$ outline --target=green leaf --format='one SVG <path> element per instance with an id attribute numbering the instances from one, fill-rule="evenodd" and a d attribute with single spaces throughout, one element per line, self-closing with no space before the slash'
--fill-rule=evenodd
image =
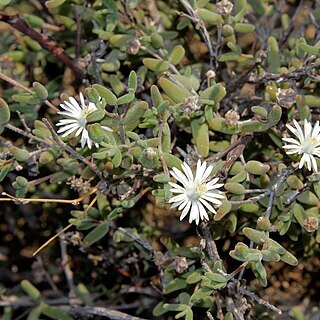
<path id="1" fill-rule="evenodd" d="M 145 112 L 148 108 L 149 107 L 147 102 L 143 101 L 139 101 L 139 102 L 130 107 L 124 118 L 120 122 L 124 125 L 132 125 L 137 124 L 138 126 L 140 118 L 144 115 Z"/>
<path id="2" fill-rule="evenodd" d="M 315 194 L 310 191 L 306 190 L 307 191 L 302 192 L 297 198 L 298 201 L 304 204 L 306 204 L 312 206 L 317 206 L 319 202 L 319 200 Z"/>
<path id="3" fill-rule="evenodd" d="M 251 5 L 255 12 L 259 14 L 260 15 L 264 15 L 265 13 L 265 7 L 263 1 L 259 0 L 248 0 L 249 4 Z"/>
<path id="4" fill-rule="evenodd" d="M 261 175 L 266 173 L 270 170 L 270 166 L 268 165 L 266 165 L 258 161 L 252 160 L 251 160 L 247 162 L 245 166 L 245 170 L 249 173 L 257 175 Z"/>
<path id="5" fill-rule="evenodd" d="M 38 82 L 34 82 L 33 84 L 33 88 L 37 95 L 40 100 L 42 100 L 42 101 L 47 99 L 48 95 L 48 91 L 47 90 L 43 85 Z"/>
<path id="6" fill-rule="evenodd" d="M 22 280 L 21 282 L 21 286 L 22 288 L 26 293 L 29 296 L 37 303 L 40 303 L 41 301 L 42 300 L 40 291 L 34 286 L 33 285 L 29 280 Z"/>
<path id="7" fill-rule="evenodd" d="M 86 248 L 87 247 L 91 246 L 94 243 L 98 241 L 104 237 L 107 233 L 109 229 L 109 225 L 105 222 L 104 222 L 95 227 L 94 229 L 87 234 L 83 241 L 83 242 Z"/>
<path id="8" fill-rule="evenodd" d="M 191 76 L 175 75 L 177 74 L 171 76 L 178 81 L 177 82 L 181 83 L 183 86 L 189 90 L 199 91 L 200 83 L 199 79 L 192 75 Z"/>
<path id="9" fill-rule="evenodd" d="M 136 72 L 132 70 L 129 75 L 128 82 L 128 88 L 133 90 L 133 92 L 135 92 L 137 88 L 137 76 Z"/>
<path id="10" fill-rule="evenodd" d="M 194 272 L 189 275 L 186 279 L 186 283 L 189 284 L 193 284 L 201 281 L 201 277 L 202 275 L 200 271 L 198 270 Z"/>
<path id="11" fill-rule="evenodd" d="M 121 165 L 122 159 L 122 154 L 120 150 L 120 148 L 119 150 L 117 147 L 116 152 L 113 158 L 112 157 L 112 162 L 115 168 L 117 168 Z"/>
<path id="12" fill-rule="evenodd" d="M 205 287 L 203 287 L 193 293 L 190 299 L 191 304 L 192 303 L 195 303 L 207 296 L 211 295 L 213 291 L 213 289 Z"/>
<path id="13" fill-rule="evenodd" d="M 11 114 L 10 116 L 10 111 L 9 107 L 5 101 L 1 97 L 0 100 L 0 125 L 4 125 L 8 123 L 10 120 Z"/>
<path id="14" fill-rule="evenodd" d="M 46 7 L 50 9 L 58 7 L 62 5 L 66 0 L 49 0 L 51 1 L 46 1 L 45 4 Z"/>
<path id="15" fill-rule="evenodd" d="M 93 87 L 95 89 L 96 89 L 101 97 L 104 98 L 107 104 L 113 106 L 117 104 L 117 98 L 115 94 L 110 90 L 98 84 L 94 84 Z"/>
<path id="16" fill-rule="evenodd" d="M 170 177 L 166 174 L 158 174 L 154 176 L 153 175 L 153 179 L 155 182 L 162 183 L 166 183 L 170 181 Z"/>
<path id="17" fill-rule="evenodd" d="M 157 49 L 162 48 L 164 44 L 163 38 L 162 37 L 159 33 L 153 32 L 150 37 L 152 46 Z"/>
<path id="18" fill-rule="evenodd" d="M 293 256 L 290 252 L 286 251 L 285 253 L 281 255 L 281 260 L 286 263 L 290 265 L 295 266 L 299 263 L 298 262 L 297 258 Z"/>
<path id="19" fill-rule="evenodd" d="M 30 154 L 27 150 L 18 148 L 14 146 L 13 145 L 10 149 L 11 154 L 13 155 L 18 162 L 23 162 L 27 161 L 30 157 Z"/>
<path id="20" fill-rule="evenodd" d="M 245 193 L 245 189 L 242 184 L 234 182 L 227 182 L 224 186 L 225 189 L 230 192 L 237 195 L 241 195 Z"/>
<path id="21" fill-rule="evenodd" d="M 151 89 L 151 92 L 152 106 L 158 108 L 159 105 L 164 102 L 164 101 L 160 92 L 157 86 L 156 85 L 152 85 L 150 91 Z"/>
<path id="22" fill-rule="evenodd" d="M 158 317 L 166 313 L 167 311 L 168 313 L 168 310 L 164 308 L 164 302 L 162 301 L 160 302 L 159 302 L 153 310 L 153 316 Z"/>
<path id="23" fill-rule="evenodd" d="M 118 105 L 125 104 L 127 104 L 133 101 L 135 97 L 135 94 L 132 92 L 130 92 L 118 98 L 116 102 Z"/>
<path id="24" fill-rule="evenodd" d="M 185 55 L 185 50 L 182 45 L 178 45 L 176 46 L 175 46 L 170 55 L 169 60 L 173 65 L 175 65 L 179 64 L 184 57 Z"/>
<path id="25" fill-rule="evenodd" d="M 307 215 L 304 209 L 300 204 L 296 203 L 295 203 L 292 208 L 292 211 L 295 218 L 297 220 L 301 227 L 304 227 L 304 223 L 308 216 Z"/>
<path id="26" fill-rule="evenodd" d="M 255 30 L 255 26 L 251 24 L 243 23 L 236 23 L 234 27 L 234 29 L 236 32 L 243 33 L 247 33 L 251 32 Z"/>
<path id="27" fill-rule="evenodd" d="M 169 153 L 163 153 L 163 157 L 166 163 L 170 169 L 174 167 L 175 167 L 180 170 L 181 170 L 181 166 L 183 162 L 177 157 Z"/>
<path id="28" fill-rule="evenodd" d="M 0 0 L 0 5 L 2 6 L 6 6 L 7 5 L 12 1 L 10 0 Z"/>
<path id="29" fill-rule="evenodd" d="M 116 218 L 118 215 L 124 211 L 124 208 L 123 207 L 119 207 L 117 208 L 116 208 L 109 213 L 107 217 L 108 220 L 112 220 Z"/>
<path id="30" fill-rule="evenodd" d="M 216 282 L 223 283 L 227 282 L 227 281 L 226 277 L 220 274 L 211 272 L 207 272 L 205 273 L 205 277 L 206 277 L 212 281 L 212 282 Z"/>
<path id="31" fill-rule="evenodd" d="M 143 63 L 146 67 L 152 71 L 158 72 L 161 73 L 169 69 L 169 65 L 170 65 L 168 61 L 161 60 L 152 58 L 145 58 L 144 60 L 143 58 Z"/>
<path id="32" fill-rule="evenodd" d="M 202 121 L 201 116 L 200 118 L 196 118 L 192 119 L 191 124 L 192 134 L 200 154 L 203 158 L 207 157 L 209 153 L 209 128 L 207 123 Z"/>
<path id="33" fill-rule="evenodd" d="M 302 189 L 303 187 L 303 183 L 298 177 L 294 175 L 290 175 L 287 179 L 286 181 L 289 187 L 295 190 L 298 189 Z M 317 192 L 317 196 L 320 197 L 320 193 L 319 192 L 319 196 Z"/>
<path id="34" fill-rule="evenodd" d="M 0 182 L 4 180 L 7 175 L 11 170 L 13 167 L 12 165 L 8 164 L 9 165 L 5 165 L 0 168 Z"/>
<path id="35" fill-rule="evenodd" d="M 127 34 L 115 34 L 117 35 L 113 35 L 109 40 L 109 44 L 110 42 L 111 47 L 120 48 L 126 47 L 128 41 L 134 39 L 134 36 Z M 112 2 L 114 3 L 114 1 L 109 1 Z"/>
<path id="36" fill-rule="evenodd" d="M 85 305 L 90 306 L 94 305 L 93 304 L 92 300 L 91 295 L 88 289 L 83 283 L 79 283 L 77 286 L 77 295 L 84 301 Z"/>
<path id="37" fill-rule="evenodd" d="M 171 99 L 176 103 L 183 103 L 184 99 L 188 98 L 188 97 L 192 96 L 192 93 L 190 92 L 185 88 L 181 86 L 179 86 L 171 81 L 163 77 L 159 78 L 159 83 L 161 87 L 170 98 Z"/>
<path id="38" fill-rule="evenodd" d="M 42 313 L 52 319 L 57 320 L 72 320 L 73 318 L 68 315 L 68 313 L 63 310 L 53 306 L 45 305 L 43 308 Z"/>
<path id="39" fill-rule="evenodd" d="M 222 203 L 217 211 L 217 213 L 218 214 L 214 215 L 214 220 L 217 221 L 221 220 L 223 217 L 231 211 L 232 206 L 230 202 L 226 200 L 223 200 Z"/>
<path id="40" fill-rule="evenodd" d="M 245 227 L 243 230 L 243 232 L 247 238 L 248 238 L 254 242 L 258 244 L 263 244 L 268 238 L 265 233 L 261 231 L 257 231 L 257 230 L 251 228 Z"/>
<path id="41" fill-rule="evenodd" d="M 183 311 L 189 306 L 187 306 L 183 304 L 167 304 L 167 303 L 163 306 L 166 310 L 171 311 Z"/>
<path id="42" fill-rule="evenodd" d="M 300 43 L 300 49 L 307 53 L 309 53 L 313 55 L 320 56 L 320 48 L 317 44 L 317 46 L 314 46 L 308 45 L 304 43 Z"/>
<path id="43" fill-rule="evenodd" d="M 267 59 L 268 65 L 270 72 L 277 73 L 281 72 L 280 71 L 281 64 L 280 62 L 279 47 L 276 38 L 272 36 L 271 35 L 268 39 L 268 54 Z"/>
<path id="44" fill-rule="evenodd" d="M 168 284 L 164 289 L 164 294 L 168 294 L 185 288 L 187 287 L 187 284 L 185 279 L 176 278 L 169 282 Z"/>
<path id="45" fill-rule="evenodd" d="M 99 121 L 103 119 L 105 115 L 105 111 L 103 110 L 99 110 L 95 111 L 89 114 L 86 119 L 87 119 L 88 122 L 95 122 Z"/>
<path id="46" fill-rule="evenodd" d="M 32 309 L 27 318 L 27 320 L 39 320 L 42 313 L 42 312 L 44 305 L 42 304 Z"/>
<path id="47" fill-rule="evenodd" d="M 200 18 L 204 20 L 204 21 L 212 24 L 213 25 L 222 24 L 224 21 L 221 15 L 214 12 L 210 10 L 202 8 L 196 10 L 199 17 Z"/>
<path id="48" fill-rule="evenodd" d="M 186 306 L 186 309 L 175 315 L 175 319 L 179 319 L 180 318 L 185 317 L 185 320 L 193 320 L 193 315 L 192 311 L 189 306 Z"/>
<path id="49" fill-rule="evenodd" d="M 280 261 L 280 255 L 274 251 L 273 251 L 272 248 L 265 250 L 261 250 L 262 255 L 262 259 L 265 261 L 272 262 L 276 262 Z"/>
<path id="50" fill-rule="evenodd" d="M 267 285 L 266 272 L 266 271 L 261 261 L 257 261 L 253 263 L 251 263 L 251 267 L 253 272 L 260 282 L 262 286 L 266 286 Z"/>
<path id="51" fill-rule="evenodd" d="M 40 103 L 40 98 L 39 100 L 38 96 L 28 93 L 22 93 L 18 94 L 14 94 L 12 97 L 12 98 L 15 102 L 29 104 L 34 105 Z"/>

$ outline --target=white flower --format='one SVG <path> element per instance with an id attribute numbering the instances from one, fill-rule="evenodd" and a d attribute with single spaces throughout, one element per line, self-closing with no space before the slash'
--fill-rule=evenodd
<path id="1" fill-rule="evenodd" d="M 291 138 L 283 138 L 283 140 L 289 144 L 285 145 L 283 148 L 287 149 L 286 152 L 288 154 L 302 154 L 302 156 L 299 165 L 300 169 L 306 164 L 309 171 L 313 169 L 316 173 L 318 171 L 317 164 L 316 160 L 314 156 L 320 157 L 320 130 L 319 121 L 317 121 L 313 128 L 311 123 L 304 119 L 304 126 L 303 130 L 297 121 L 293 120 L 295 128 L 287 123 L 287 128 L 295 135 L 297 139 Z"/>
<path id="2" fill-rule="evenodd" d="M 211 165 L 207 167 L 206 162 L 201 163 L 199 159 L 197 166 L 195 178 L 190 167 L 185 163 L 182 164 L 183 172 L 175 168 L 170 172 L 173 177 L 183 185 L 181 186 L 175 183 L 169 182 L 169 184 L 173 187 L 170 191 L 179 195 L 177 195 L 172 197 L 169 201 L 169 203 L 173 203 L 170 208 L 174 208 L 178 207 L 178 211 L 183 209 L 180 220 L 184 219 L 190 210 L 189 223 L 191 223 L 194 219 L 198 226 L 200 220 L 209 220 L 206 208 L 214 214 L 217 213 L 210 203 L 210 202 L 216 205 L 220 205 L 223 203 L 219 200 L 224 198 L 223 192 L 215 190 L 223 186 L 223 184 L 217 184 L 218 178 L 215 178 L 207 182 L 207 179 L 212 171 L 213 167 Z"/>
<path id="3" fill-rule="evenodd" d="M 94 103 L 90 102 L 86 106 L 82 93 L 80 93 L 80 99 L 81 105 L 72 97 L 69 98 L 69 101 L 65 101 L 59 105 L 66 111 L 59 111 L 58 114 L 63 115 L 67 117 L 67 119 L 63 119 L 58 122 L 57 125 L 62 127 L 56 132 L 63 133 L 61 137 L 65 137 L 75 132 L 76 137 L 81 134 L 81 147 L 83 148 L 87 144 L 90 150 L 93 142 L 96 147 L 100 145 L 94 142 L 90 139 L 88 131 L 86 128 L 87 120 L 87 116 L 99 109 Z M 109 127 L 103 126 L 101 127 L 107 131 L 113 131 Z"/>

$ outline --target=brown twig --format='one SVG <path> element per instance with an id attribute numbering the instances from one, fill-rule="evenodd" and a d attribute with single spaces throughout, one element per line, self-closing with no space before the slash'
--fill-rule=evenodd
<path id="1" fill-rule="evenodd" d="M 50 131 L 55 142 L 62 148 L 69 153 L 74 156 L 79 160 L 81 161 L 93 171 L 99 177 L 101 181 L 105 182 L 105 180 L 101 171 L 96 165 L 85 158 L 80 154 L 74 150 L 69 146 L 62 141 L 61 141 L 59 137 L 49 122 L 46 118 L 43 118 L 42 121 L 47 127 Z"/>
<path id="2" fill-rule="evenodd" d="M 19 119 L 25 130 L 25 131 L 30 133 L 32 131 L 28 126 L 25 120 L 22 115 L 18 110 L 17 113 Z"/>
<path id="3" fill-rule="evenodd" d="M 153 257 L 156 253 L 156 250 L 146 241 L 138 236 L 135 235 L 128 230 L 124 228 L 120 227 L 117 229 L 126 235 L 131 238 L 138 243 L 144 248 L 148 251 L 152 253 Z"/>
<path id="4" fill-rule="evenodd" d="M 46 181 L 51 179 L 55 174 L 55 173 L 51 174 L 50 174 L 46 176 L 39 178 L 33 180 L 28 182 L 28 185 L 31 186 L 31 185 L 35 186 Z M 43 151 L 42 149 L 41 151 Z"/>
<path id="5" fill-rule="evenodd" d="M 71 223 L 56 234 L 47 241 L 36 250 L 33 254 L 34 257 L 36 255 L 41 251 L 48 245 L 52 242 L 58 237 L 79 221 L 85 217 L 87 213 L 97 200 L 98 196 L 97 194 L 94 199 L 91 201 L 82 214 Z"/>
<path id="6" fill-rule="evenodd" d="M 62 233 L 59 239 L 60 248 L 61 256 L 62 260 L 61 263 L 63 267 L 65 275 L 69 289 L 69 293 L 68 296 L 70 300 L 74 300 L 77 297 L 76 292 L 76 288 L 73 279 L 73 273 L 70 266 L 70 258 L 68 255 L 67 251 L 67 247 L 65 239 L 65 237 Z"/>
<path id="7" fill-rule="evenodd" d="M 264 61 L 267 56 L 267 54 L 266 53 L 262 51 L 260 55 L 255 61 L 254 65 L 250 67 L 247 71 L 243 72 L 240 76 L 233 79 L 231 79 L 231 81 L 227 83 L 227 86 L 226 91 L 229 92 L 235 92 L 237 88 L 238 89 L 242 87 L 254 70 L 256 70 L 259 65 Z"/>
<path id="8" fill-rule="evenodd" d="M 51 147 L 53 144 L 50 142 L 43 139 L 37 137 L 32 134 L 14 126 L 8 123 L 8 124 L 5 125 L 5 129 L 6 128 L 19 134 L 29 138 L 39 143 L 46 145 L 47 147 Z"/>
<path id="9" fill-rule="evenodd" d="M 245 133 L 244 135 L 239 138 L 228 147 L 222 151 L 211 157 L 210 157 L 206 160 L 209 164 L 212 163 L 216 162 L 225 156 L 232 150 L 236 147 L 240 145 L 247 145 L 252 139 L 253 138 L 252 133 Z"/>
<path id="10" fill-rule="evenodd" d="M 38 264 L 39 265 L 44 276 L 51 287 L 55 293 L 59 293 L 59 289 L 58 288 L 51 277 L 51 276 L 47 270 L 46 270 L 44 266 L 42 257 L 41 256 L 37 256 L 37 260 Z"/>
<path id="11" fill-rule="evenodd" d="M 200 225 L 200 229 L 204 240 L 205 240 L 206 244 L 206 248 L 209 256 L 213 263 L 214 263 L 217 261 L 221 260 L 220 256 L 218 252 L 217 247 L 212 237 L 211 231 L 209 227 L 206 223 L 202 222 Z"/>
<path id="12" fill-rule="evenodd" d="M 58 46 L 54 40 L 49 37 L 38 32 L 32 28 L 23 20 L 17 15 L 10 15 L 0 14 L 0 21 L 4 22 L 8 24 L 12 27 L 21 32 L 25 35 L 36 41 L 39 45 L 53 54 L 68 66 L 75 74 L 79 79 L 84 79 L 85 75 L 83 70 L 76 60 L 71 58 L 68 54 L 66 54 L 62 48 Z"/>
<path id="13" fill-rule="evenodd" d="M 123 312 L 102 307 L 74 307 L 70 309 L 68 311 L 74 315 L 87 317 L 89 315 L 93 315 L 105 317 L 108 319 L 113 320 L 146 320 L 146 319 L 130 315 Z"/>
<path id="14" fill-rule="evenodd" d="M 31 94 L 33 93 L 32 90 L 31 90 L 18 82 L 10 77 L 4 74 L 0 71 L 0 78 L 5 81 L 13 85 L 14 86 L 24 90 L 25 91 Z M 43 102 L 49 107 L 55 110 L 55 111 L 59 111 L 59 109 L 53 105 L 50 101 L 46 100 Z M 1 20 L 1 14 L 0 16 L 0 22 Z"/>
<path id="15" fill-rule="evenodd" d="M 269 302 L 262 299 L 252 292 L 244 288 L 239 287 L 241 288 L 239 289 L 240 293 L 249 297 L 253 300 L 257 302 L 261 305 L 262 305 L 271 310 L 279 314 L 282 314 L 282 311 L 278 308 L 269 303 Z"/>
<path id="16" fill-rule="evenodd" d="M 54 299 L 47 299 L 46 302 L 49 305 L 55 306 L 62 309 L 71 314 L 77 316 L 84 316 L 85 318 L 90 315 L 94 315 L 98 316 L 105 317 L 112 320 L 148 320 L 146 319 L 130 315 L 123 312 L 103 307 L 92 307 L 86 306 L 88 307 L 75 306 L 77 307 L 67 305 L 70 300 L 65 297 Z M 26 297 L 24 298 L 16 299 L 12 300 L 8 299 L 0 301 L 0 307 L 34 307 L 35 303 L 30 297 Z"/>
<path id="17" fill-rule="evenodd" d="M 216 176 L 222 178 L 220 179 L 225 179 L 227 176 L 227 174 L 230 169 L 236 160 L 243 155 L 243 152 L 246 146 L 249 144 L 253 137 L 253 134 L 250 132 L 248 132 L 238 139 L 227 148 L 216 155 L 212 157 L 207 160 L 209 162 L 214 162 L 227 155 L 227 159 L 225 163 L 221 169 L 216 173 Z"/>
<path id="18" fill-rule="evenodd" d="M 163 127 L 164 125 L 162 121 L 161 122 L 159 126 L 158 138 L 159 142 L 158 145 L 158 149 L 160 156 L 160 160 L 162 164 L 163 168 L 164 171 L 167 176 L 169 176 L 169 170 L 166 162 L 165 161 L 164 156 L 163 158 L 162 143 Z"/>
<path id="19" fill-rule="evenodd" d="M 181 13 L 180 15 L 184 16 L 188 16 L 196 25 L 199 29 L 199 31 L 204 41 L 208 48 L 210 56 L 210 64 L 213 68 L 213 60 L 215 65 L 215 70 L 217 67 L 217 58 L 216 53 L 213 49 L 212 43 L 207 29 L 203 20 L 199 18 L 197 12 L 195 11 L 187 0 L 180 0 L 181 3 L 184 7 L 188 13 L 188 15 Z"/>
<path id="20" fill-rule="evenodd" d="M 81 45 L 81 37 L 82 31 L 81 20 L 83 15 L 84 9 L 83 7 L 80 8 L 75 6 L 73 8 L 76 21 L 77 28 L 76 37 L 76 44 L 75 55 L 76 59 L 79 59 L 80 57 Z"/>
<path id="21" fill-rule="evenodd" d="M 215 301 L 217 306 L 217 318 L 220 320 L 224 320 L 224 317 L 222 309 L 222 304 L 220 295 L 218 291 L 214 292 Z M 209 312 L 210 311 L 207 311 L 207 316 Z M 211 320 L 210 317 L 208 318 Z M 213 316 L 212 319 L 214 319 Z"/>
<path id="22" fill-rule="evenodd" d="M 162 55 L 160 50 L 159 51 L 160 55 L 156 53 L 150 49 L 144 46 L 140 46 L 140 49 L 147 52 L 148 53 L 155 58 L 159 60 L 160 60 L 164 61 L 169 62 L 169 67 L 173 73 L 177 74 L 179 75 L 180 73 L 175 66 L 171 63 Z"/>
<path id="23" fill-rule="evenodd" d="M 312 63 L 309 65 L 295 70 L 287 73 L 278 74 L 272 73 L 264 73 L 263 75 L 255 77 L 256 76 L 252 76 L 246 81 L 249 83 L 260 83 L 270 81 L 275 81 L 279 83 L 286 82 L 290 80 L 294 80 L 297 81 L 301 78 L 310 75 L 312 69 L 320 67 L 320 61 L 315 61 L 317 62 Z"/>
<path id="24" fill-rule="evenodd" d="M 284 169 L 279 173 L 279 177 L 277 181 L 273 184 L 271 188 L 267 189 L 266 190 L 265 192 L 257 196 L 252 197 L 244 200 L 234 201 L 230 200 L 230 203 L 234 205 L 239 204 L 237 205 L 256 202 L 272 194 L 274 194 L 278 191 L 281 186 L 285 181 L 289 175 L 293 173 L 297 168 L 289 168 L 291 167 Z M 273 197 L 275 196 L 271 196 L 270 199 L 269 203 L 269 207 L 271 207 L 271 202 L 273 202 Z M 271 212 L 267 213 L 269 216 Z"/>
<path id="25" fill-rule="evenodd" d="M 94 189 L 78 198 L 70 200 L 71 199 L 53 199 L 39 198 L 41 199 L 33 198 L 19 198 L 11 195 L 5 192 L 3 192 L 0 194 L 8 197 L 6 198 L 0 198 L 0 201 L 4 201 L 8 202 L 12 201 L 13 202 L 19 202 L 24 204 L 32 202 L 45 203 L 66 203 L 74 205 L 78 204 L 88 196 L 89 196 L 98 191 L 98 188 L 94 188 Z"/>
<path id="26" fill-rule="evenodd" d="M 294 27 L 295 22 L 297 21 L 297 17 L 298 17 L 305 4 L 305 2 L 304 0 L 300 0 L 300 2 L 296 9 L 294 14 L 290 20 L 290 22 L 289 26 L 282 35 L 282 36 L 279 42 L 280 46 L 281 49 L 287 42 L 287 40 L 291 33 Z"/>

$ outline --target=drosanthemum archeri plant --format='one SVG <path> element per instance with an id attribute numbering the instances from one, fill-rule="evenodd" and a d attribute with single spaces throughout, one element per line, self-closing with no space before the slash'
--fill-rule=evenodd
<path id="1" fill-rule="evenodd" d="M 315 156 L 320 157 L 320 130 L 319 122 L 318 120 L 312 128 L 312 124 L 305 119 L 303 129 L 297 121 L 293 119 L 294 127 L 288 124 L 286 125 L 289 130 L 295 135 L 297 139 L 293 138 L 282 138 L 285 142 L 289 143 L 282 148 L 286 149 L 286 154 L 297 154 L 302 155 L 299 164 L 300 170 L 305 164 L 310 172 L 313 169 L 314 172 L 318 172 L 318 168 Z"/>
<path id="2" fill-rule="evenodd" d="M 220 206 L 222 203 L 220 199 L 224 199 L 225 197 L 221 191 L 217 190 L 224 185 L 217 183 L 219 179 L 218 178 L 208 179 L 212 171 L 213 167 L 212 165 L 207 166 L 206 162 L 201 163 L 198 159 L 195 177 L 189 165 L 185 161 L 182 165 L 183 172 L 174 167 L 170 174 L 183 185 L 181 186 L 176 183 L 170 182 L 169 183 L 172 187 L 171 192 L 178 195 L 173 196 L 168 203 L 172 203 L 171 208 L 178 208 L 182 213 L 180 217 L 180 220 L 184 219 L 190 211 L 189 222 L 195 221 L 198 226 L 200 220 L 209 220 L 207 209 L 216 215 L 216 211 L 210 203 L 214 205 Z"/>
<path id="3" fill-rule="evenodd" d="M 67 119 L 61 119 L 56 125 L 62 127 L 56 132 L 61 133 L 63 138 L 75 132 L 76 137 L 81 134 L 81 146 L 83 149 L 87 143 L 88 148 L 91 149 L 93 144 L 97 147 L 99 147 L 98 143 L 94 142 L 90 139 L 88 131 L 86 127 L 87 123 L 87 117 L 94 112 L 98 110 L 97 106 L 92 102 L 86 104 L 83 96 L 81 92 L 79 93 L 81 105 L 72 97 L 69 98 L 69 101 L 65 101 L 59 105 L 66 111 L 59 111 L 58 114 L 63 115 L 67 117 Z M 104 130 L 108 131 L 112 131 L 112 129 L 106 126 L 101 126 Z"/>

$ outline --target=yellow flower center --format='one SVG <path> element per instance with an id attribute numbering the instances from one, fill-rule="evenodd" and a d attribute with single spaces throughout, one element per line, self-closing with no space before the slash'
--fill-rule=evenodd
<path id="1" fill-rule="evenodd" d="M 314 145 L 318 142 L 317 141 L 316 137 L 311 137 L 309 141 L 311 141 L 309 142 Z"/>
<path id="2" fill-rule="evenodd" d="M 186 192 L 189 199 L 193 201 L 197 200 L 203 195 L 207 192 L 206 185 L 202 183 L 198 183 L 192 187 Z"/>
<path id="3" fill-rule="evenodd" d="M 199 183 L 198 185 L 197 183 L 196 190 L 196 191 L 199 195 L 199 197 L 203 195 L 207 192 L 206 185 L 204 184 Z"/>
<path id="4" fill-rule="evenodd" d="M 317 138 L 315 137 L 311 137 L 310 139 L 305 141 L 302 145 L 301 148 L 304 153 L 309 154 L 313 154 L 315 145 L 318 143 Z"/>

